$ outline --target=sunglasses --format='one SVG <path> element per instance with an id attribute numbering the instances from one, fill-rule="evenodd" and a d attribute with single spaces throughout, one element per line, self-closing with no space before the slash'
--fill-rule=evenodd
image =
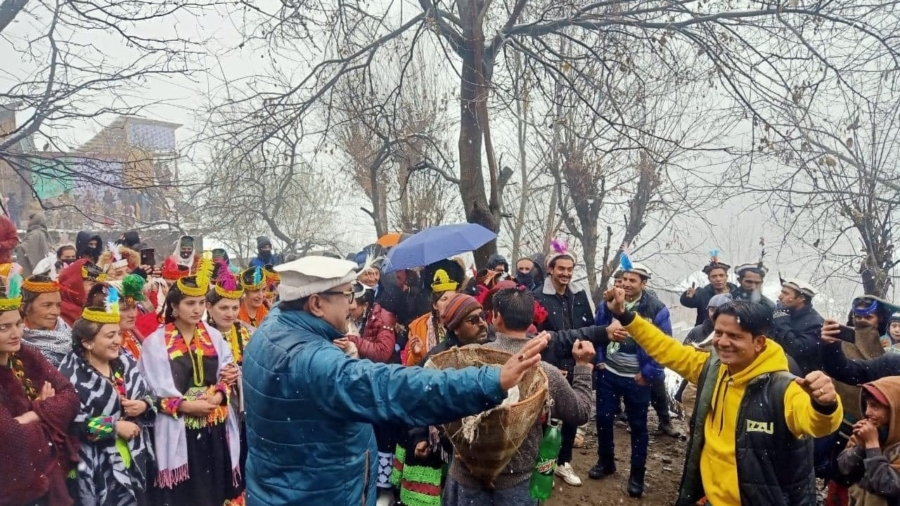
<path id="1" fill-rule="evenodd" d="M 329 291 L 321 292 L 321 294 L 326 295 L 342 295 L 346 298 L 348 302 L 352 303 L 354 301 L 356 292 L 352 290 L 346 291 Z"/>
<path id="2" fill-rule="evenodd" d="M 480 312 L 480 313 L 469 316 L 464 321 L 474 326 L 479 324 L 481 322 L 486 322 L 486 315 L 484 312 Z"/>

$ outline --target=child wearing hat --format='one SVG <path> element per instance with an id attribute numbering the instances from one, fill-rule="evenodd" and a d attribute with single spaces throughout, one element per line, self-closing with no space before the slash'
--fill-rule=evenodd
<path id="1" fill-rule="evenodd" d="M 880 339 L 881 344 L 885 351 L 885 353 L 900 353 L 900 312 L 896 312 L 891 315 L 887 332 Z"/>

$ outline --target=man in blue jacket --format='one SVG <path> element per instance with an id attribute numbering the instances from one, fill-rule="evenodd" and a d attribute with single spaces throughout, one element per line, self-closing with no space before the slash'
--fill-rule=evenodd
<path id="1" fill-rule="evenodd" d="M 649 437 L 647 425 L 647 418 L 651 397 L 651 384 L 663 379 L 663 368 L 657 363 L 629 336 L 622 343 L 612 343 L 605 349 L 598 350 L 598 361 L 602 366 L 597 374 L 596 403 L 597 413 L 596 418 L 598 438 L 598 463 L 588 472 L 591 479 L 600 479 L 616 471 L 614 450 L 613 431 L 616 412 L 623 400 L 631 433 L 631 468 L 627 491 L 630 496 L 639 498 L 643 494 L 645 470 Z M 652 277 L 650 270 L 641 264 L 636 263 L 622 275 L 622 286 L 626 294 L 626 306 L 652 322 L 669 336 L 672 332 L 669 311 L 658 299 L 646 290 L 647 283 Z M 614 317 L 605 302 L 598 308 L 595 325 L 610 325 Z M 666 405 L 663 409 L 668 416 L 668 409 Z"/>
<path id="2" fill-rule="evenodd" d="M 243 383 L 248 446 L 246 499 L 249 506 L 289 506 L 376 505 L 377 450 L 372 423 L 408 423 L 421 426 L 440 424 L 484 411 L 501 403 L 509 389 L 518 383 L 526 372 L 540 364 L 540 352 L 548 344 L 545 338 L 535 338 L 504 366 L 441 371 L 382 364 L 348 358 L 334 342 L 344 336 L 354 300 L 351 282 L 357 277 L 355 262 L 323 257 L 306 257 L 275 267 L 281 276 L 279 291 L 281 303 L 265 319 L 244 352 Z"/>

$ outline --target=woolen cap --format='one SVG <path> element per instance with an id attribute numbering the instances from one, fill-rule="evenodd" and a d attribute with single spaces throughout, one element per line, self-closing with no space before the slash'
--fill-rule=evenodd
<path id="1" fill-rule="evenodd" d="M 626 272 L 636 274 L 640 276 L 646 280 L 652 279 L 652 272 L 649 268 L 642 264 L 638 263 L 632 263 L 632 268 L 625 271 Z"/>
<path id="2" fill-rule="evenodd" d="M 709 302 L 707 308 L 717 308 L 720 306 L 733 301 L 733 296 L 729 293 L 722 294 L 717 294 L 712 297 Z"/>
<path id="3" fill-rule="evenodd" d="M 450 331 L 455 331 L 460 325 L 465 317 L 475 310 L 483 309 L 481 305 L 474 297 L 464 294 L 457 294 L 449 300 L 442 313 L 442 320 L 446 328 Z"/>
<path id="4" fill-rule="evenodd" d="M 287 301 L 299 300 L 315 294 L 328 291 L 335 287 L 354 281 L 357 277 L 356 270 L 357 266 L 354 262 L 345 260 L 319 256 L 307 256 L 294 261 L 276 266 L 274 270 L 280 275 L 281 279 L 278 289 L 280 300 Z"/>
<path id="5" fill-rule="evenodd" d="M 795 279 L 781 279 L 782 286 L 796 291 L 810 298 L 815 297 L 818 293 L 812 285 L 807 282 Z"/>

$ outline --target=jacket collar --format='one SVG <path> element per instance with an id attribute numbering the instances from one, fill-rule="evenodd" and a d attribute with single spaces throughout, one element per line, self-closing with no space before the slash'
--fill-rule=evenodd
<path id="1" fill-rule="evenodd" d="M 557 293 L 550 276 L 548 275 L 545 279 L 543 284 L 542 293 L 545 295 L 556 295 Z M 570 283 L 567 288 L 567 292 L 573 294 L 577 294 L 584 290 L 579 284 L 570 281 Z"/>
<path id="2" fill-rule="evenodd" d="M 269 316 L 275 316 L 279 322 L 283 323 L 291 327 L 298 327 L 331 341 L 342 337 L 344 334 L 339 331 L 326 321 L 312 315 L 305 311 L 285 311 L 275 308 L 270 312 Z"/>

